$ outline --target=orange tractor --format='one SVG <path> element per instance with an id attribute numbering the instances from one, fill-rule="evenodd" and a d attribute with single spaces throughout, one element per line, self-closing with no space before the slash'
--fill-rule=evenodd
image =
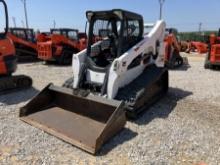
<path id="1" fill-rule="evenodd" d="M 52 61 L 58 62 L 58 64 L 71 64 L 73 54 L 77 53 L 82 50 L 86 48 L 87 44 L 87 40 L 86 35 L 85 33 L 79 33 L 78 30 L 74 29 L 60 28 L 62 29 L 51 29 L 51 35 L 45 35 L 45 37 L 42 41 L 37 43 L 38 51 L 38 58 L 47 62 Z"/>
<path id="2" fill-rule="evenodd" d="M 188 45 L 188 50 L 187 48 L 186 53 L 195 52 L 199 52 L 197 53 L 203 54 L 208 52 L 208 45 L 206 43 L 195 41 L 191 41 L 193 42 L 189 42 Z"/>
<path id="3" fill-rule="evenodd" d="M 1 32 L 0 35 L 0 92 L 6 92 L 11 90 L 20 89 L 26 88 L 31 86 L 32 85 L 32 81 L 31 78 L 28 77 L 23 75 L 12 76 L 12 73 L 16 71 L 17 65 L 17 60 L 15 54 L 15 48 L 11 39 L 7 37 L 8 27 L 8 15 L 7 6 L 4 0 L 0 0 L 0 5 L 3 6 L 3 7 L 5 11 L 5 18 L 4 18 L 6 21 L 4 26 L 5 26 L 4 32 Z"/>
<path id="4" fill-rule="evenodd" d="M 21 28 L 9 28 L 9 31 L 7 35 L 13 42 L 15 46 L 16 52 L 17 57 L 18 55 L 18 60 L 21 61 L 29 59 L 33 59 L 36 60 L 37 58 L 37 38 L 34 33 L 34 31 L 33 29 Z"/>
<path id="5" fill-rule="evenodd" d="M 173 32 L 172 28 L 170 29 L 166 29 L 167 33 L 168 32 L 165 37 L 164 41 L 165 47 L 165 64 L 168 68 L 173 69 L 182 65 L 183 65 L 183 57 L 181 57 L 180 52 L 180 47 L 178 43 L 177 39 L 174 33 Z"/>
<path id="6" fill-rule="evenodd" d="M 220 67 L 220 30 L 219 28 L 218 36 L 217 36 L 213 34 L 210 35 L 209 51 L 206 57 L 204 68 L 207 69 L 209 68 L 212 69 L 216 67 Z"/>

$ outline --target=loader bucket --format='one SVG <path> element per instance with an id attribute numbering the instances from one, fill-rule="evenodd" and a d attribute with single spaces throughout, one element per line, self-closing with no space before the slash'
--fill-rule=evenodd
<path id="1" fill-rule="evenodd" d="M 20 109 L 20 119 L 25 122 L 36 127 L 41 129 L 49 133 L 90 153 L 95 154 L 101 147 L 103 143 L 109 139 L 124 127 L 126 120 L 124 108 L 124 104 L 125 103 L 113 100 L 108 100 L 104 98 L 96 96 L 89 95 L 85 97 L 74 95 L 72 90 L 67 88 L 57 87 L 52 84 L 50 84 L 45 88 L 25 106 Z"/>

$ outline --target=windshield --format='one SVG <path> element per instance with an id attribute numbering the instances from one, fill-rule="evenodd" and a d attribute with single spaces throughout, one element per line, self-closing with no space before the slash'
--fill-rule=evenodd
<path id="1" fill-rule="evenodd" d="M 97 65 L 102 67 L 106 66 L 110 63 L 117 57 L 117 53 L 119 41 L 118 41 L 121 29 L 121 21 L 118 20 L 114 18 L 115 19 L 107 19 L 109 20 L 101 19 L 97 19 L 91 24 L 92 28 L 92 30 L 90 33 L 90 38 L 91 36 L 90 43 L 91 49 L 89 54 L 88 54 L 93 60 L 96 64 Z M 92 46 L 92 45 L 94 42 L 98 42 L 96 44 Z"/>
<path id="2" fill-rule="evenodd" d="M 17 37 L 22 39 L 25 40 L 33 42 L 34 40 L 34 35 L 32 30 L 28 29 L 15 29 L 11 28 L 13 29 L 9 29 L 10 32 Z"/>
<path id="3" fill-rule="evenodd" d="M 69 39 L 74 40 L 78 40 L 78 35 L 77 31 L 75 31 L 71 30 L 73 31 L 68 31 L 68 35 L 67 35 Z"/>
<path id="4" fill-rule="evenodd" d="M 108 39 L 110 35 L 112 35 L 119 36 L 120 26 L 121 28 L 120 23 L 120 21 L 114 20 L 99 20 L 99 19 L 94 22 L 93 35 L 95 37 L 99 37 L 101 41 L 102 40 L 106 38 L 107 37 Z"/>
<path id="5" fill-rule="evenodd" d="M 27 30 L 26 32 L 28 42 L 29 41 L 34 42 L 34 35 L 32 30 Z"/>
<path id="6" fill-rule="evenodd" d="M 53 30 L 52 29 L 51 34 L 61 34 L 61 31 L 59 30 Z"/>
<path id="7" fill-rule="evenodd" d="M 22 38 L 20 39 L 26 40 L 26 35 L 24 30 L 12 30 L 13 35 L 17 36 L 18 38 Z"/>

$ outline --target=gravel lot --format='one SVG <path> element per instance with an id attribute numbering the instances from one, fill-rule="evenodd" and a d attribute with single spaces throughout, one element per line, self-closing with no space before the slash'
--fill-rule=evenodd
<path id="1" fill-rule="evenodd" d="M 125 129 L 102 148 L 99 154 L 95 157 L 77 148 L 24 123 L 20 121 L 18 117 L 19 107 L 23 106 L 27 101 L 50 82 L 52 82 L 57 85 L 61 85 L 65 80 L 71 76 L 71 67 L 46 66 L 41 63 L 19 64 L 17 74 L 25 74 L 31 76 L 34 81 L 33 88 L 21 92 L 0 96 L 0 164 L 70 164 L 91 165 L 96 164 L 100 165 L 119 164 L 165 165 L 181 164 L 186 165 L 196 164 L 202 162 L 212 165 L 220 164 L 220 84 L 220 71 L 203 70 L 203 65 L 204 57 L 200 56 L 196 57 L 189 57 L 190 66 L 181 68 L 174 71 L 170 71 L 170 89 L 168 94 L 145 113 L 138 120 L 131 122 L 127 122 Z"/>

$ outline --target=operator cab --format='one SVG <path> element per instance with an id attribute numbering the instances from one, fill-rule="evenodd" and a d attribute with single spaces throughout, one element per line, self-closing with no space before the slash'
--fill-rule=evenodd
<path id="1" fill-rule="evenodd" d="M 87 11 L 86 13 L 89 24 L 88 41 L 87 53 L 88 59 L 88 65 L 99 70 L 105 70 L 110 66 L 114 59 L 119 57 L 139 42 L 143 37 L 143 19 L 141 15 L 123 10 L 119 9 L 114 9 L 116 10 L 102 11 L 95 12 L 91 11 Z M 94 40 L 98 40 L 98 42 L 93 45 Z"/>
<path id="2" fill-rule="evenodd" d="M 24 40 L 31 42 L 34 42 L 32 43 L 36 42 L 35 40 L 34 31 L 33 29 L 23 28 L 9 28 L 9 32 L 15 36 Z"/>
<path id="3" fill-rule="evenodd" d="M 171 34 L 175 35 L 177 38 L 178 41 L 178 30 L 174 28 L 166 28 L 165 31 L 165 37 Z"/>
<path id="4" fill-rule="evenodd" d="M 58 29 L 53 29 L 49 30 L 51 31 L 51 34 L 55 34 L 62 35 L 71 40 L 77 41 L 79 39 L 78 34 L 78 30 L 74 29 L 65 28 L 62 28 Z"/>

